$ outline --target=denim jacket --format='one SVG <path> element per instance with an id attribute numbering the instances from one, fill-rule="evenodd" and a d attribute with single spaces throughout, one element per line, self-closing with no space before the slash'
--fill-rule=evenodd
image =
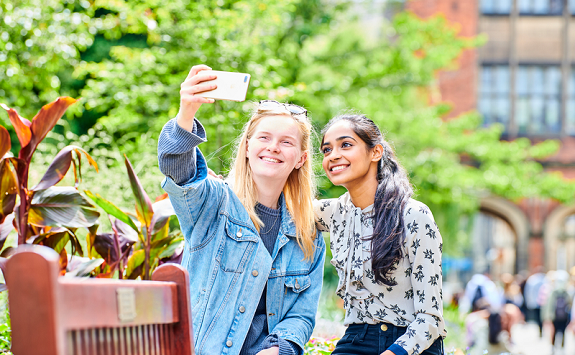
<path id="1" fill-rule="evenodd" d="M 158 152 L 161 171 L 167 176 L 161 185 L 169 196 L 178 218 L 185 240 L 182 264 L 190 272 L 190 288 L 194 338 L 196 354 L 238 354 L 241 349 L 261 295 L 267 282 L 267 314 L 269 334 L 294 342 L 302 349 L 312 334 L 322 285 L 325 253 L 325 243 L 319 232 L 316 239 L 313 260 L 305 260 L 304 255 L 296 240 L 295 226 L 288 211 L 282 194 L 279 203 L 281 210 L 281 228 L 271 256 L 266 249 L 247 212 L 231 188 L 223 181 L 208 177 L 206 161 L 196 144 L 206 139 L 203 128 L 197 119 L 193 132 L 188 132 L 179 127 L 174 118 L 165 125 L 159 140 Z M 195 165 L 194 171 L 187 181 L 177 184 L 171 176 L 171 170 L 176 170 L 183 164 Z"/>

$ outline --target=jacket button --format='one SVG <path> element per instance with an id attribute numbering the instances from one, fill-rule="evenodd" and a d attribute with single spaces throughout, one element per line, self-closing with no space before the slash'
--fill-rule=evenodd
<path id="1" fill-rule="evenodd" d="M 386 324 L 382 324 L 380 328 L 381 328 L 382 331 L 387 331 L 388 328 Z"/>
<path id="2" fill-rule="evenodd" d="M 257 270 L 253 270 L 252 273 L 253 276 L 256 277 L 257 277 L 259 273 L 258 272 Z"/>
<path id="3" fill-rule="evenodd" d="M 242 233 L 241 228 L 236 234 L 236 235 L 239 239 L 242 235 Z"/>
<path id="4" fill-rule="evenodd" d="M 239 309 L 240 312 L 243 313 L 245 312 L 245 307 L 244 306 L 240 306 Z"/>
<path id="5" fill-rule="evenodd" d="M 295 283 L 295 289 L 299 289 L 300 287 L 299 283 L 298 282 L 296 278 Z"/>
<path id="6" fill-rule="evenodd" d="M 227 348 L 228 347 L 231 347 L 233 344 L 234 343 L 230 340 L 229 339 L 226 343 Z"/>

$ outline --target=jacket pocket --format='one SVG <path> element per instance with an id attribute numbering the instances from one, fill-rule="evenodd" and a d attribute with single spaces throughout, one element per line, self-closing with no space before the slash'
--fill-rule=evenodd
<path id="1" fill-rule="evenodd" d="M 253 232 L 249 229 L 228 219 L 227 219 L 225 227 L 225 237 L 222 242 L 220 250 L 218 254 L 220 267 L 224 272 L 243 273 L 247 263 L 255 249 L 255 246 L 258 240 L 258 236 L 255 236 Z"/>
<path id="2" fill-rule="evenodd" d="M 310 282 L 311 284 L 310 277 L 307 275 L 295 275 L 293 276 L 286 276 L 285 279 L 285 283 L 286 291 L 291 291 L 295 293 L 300 293 L 310 287 Z"/>

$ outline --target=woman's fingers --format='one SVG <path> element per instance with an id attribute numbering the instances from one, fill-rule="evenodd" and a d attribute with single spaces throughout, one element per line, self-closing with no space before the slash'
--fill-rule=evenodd
<path id="1" fill-rule="evenodd" d="M 180 94 L 194 94 L 207 91 L 213 90 L 217 88 L 216 84 L 205 83 L 207 84 L 201 84 L 188 87 L 184 87 L 180 90 Z"/>
<path id="2" fill-rule="evenodd" d="M 213 69 L 208 66 L 203 64 L 199 65 L 196 65 L 192 67 L 186 79 L 186 80 L 198 74 L 200 71 L 205 70 L 211 70 Z"/>
<path id="3" fill-rule="evenodd" d="M 209 81 L 213 80 L 217 78 L 217 74 L 212 74 L 211 75 L 209 71 L 206 71 L 206 72 L 198 74 L 192 77 L 186 79 L 182 84 L 182 86 L 191 86 L 196 85 L 202 82 Z"/>
<path id="4" fill-rule="evenodd" d="M 185 94 L 181 96 L 181 100 L 182 104 L 191 104 L 198 103 L 200 104 L 205 103 L 213 103 L 216 101 L 213 99 L 207 98 L 199 96 L 197 96 L 189 94 Z"/>

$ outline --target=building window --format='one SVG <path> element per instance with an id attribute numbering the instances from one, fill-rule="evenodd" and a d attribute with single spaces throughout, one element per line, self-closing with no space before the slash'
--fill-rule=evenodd
<path id="1" fill-rule="evenodd" d="M 481 73 L 481 78 L 479 100 L 479 111 L 483 114 L 484 120 L 484 125 L 487 126 L 497 122 L 502 123 L 507 129 L 509 122 L 510 107 L 509 98 L 510 77 L 509 72 L 509 67 L 506 65 L 483 65 Z"/>
<path id="2" fill-rule="evenodd" d="M 555 135 L 561 133 L 561 73 L 559 65 L 519 65 L 516 70 L 515 81 L 515 114 L 514 121 L 518 134 L 530 136 L 543 135 Z M 496 122 L 503 124 L 507 133 L 509 131 L 510 123 L 510 74 L 508 65 L 482 65 L 478 108 L 484 118 L 484 125 L 488 126 Z M 571 113 L 570 128 L 575 131 L 575 94 L 570 101 Z M 575 76 L 572 76 L 572 84 L 575 89 Z"/>
<path id="3" fill-rule="evenodd" d="M 566 133 L 569 135 L 575 136 L 575 67 L 572 67 L 570 76 L 568 92 L 569 93 L 567 101 L 567 105 L 566 110 L 567 110 L 566 121 Z"/>
<path id="4" fill-rule="evenodd" d="M 561 132 L 561 74 L 559 65 L 544 66 L 538 65 L 521 65 L 517 67 L 516 78 L 516 106 L 515 123 L 518 129 L 519 135 L 557 134 Z"/>
<path id="5" fill-rule="evenodd" d="M 520 15 L 562 15 L 564 0 L 517 0 L 517 4 Z M 513 0 L 480 0 L 480 9 L 482 14 L 487 15 L 507 15 L 511 13 L 513 5 Z M 569 6 L 571 13 L 575 13 L 575 3 L 571 2 Z"/>
<path id="6" fill-rule="evenodd" d="M 512 7 L 512 0 L 481 0 L 480 5 L 481 13 L 487 15 L 493 15 L 510 14 Z"/>
<path id="7" fill-rule="evenodd" d="M 520 15 L 561 15 L 563 10 L 563 0 L 518 0 L 518 5 Z"/>

